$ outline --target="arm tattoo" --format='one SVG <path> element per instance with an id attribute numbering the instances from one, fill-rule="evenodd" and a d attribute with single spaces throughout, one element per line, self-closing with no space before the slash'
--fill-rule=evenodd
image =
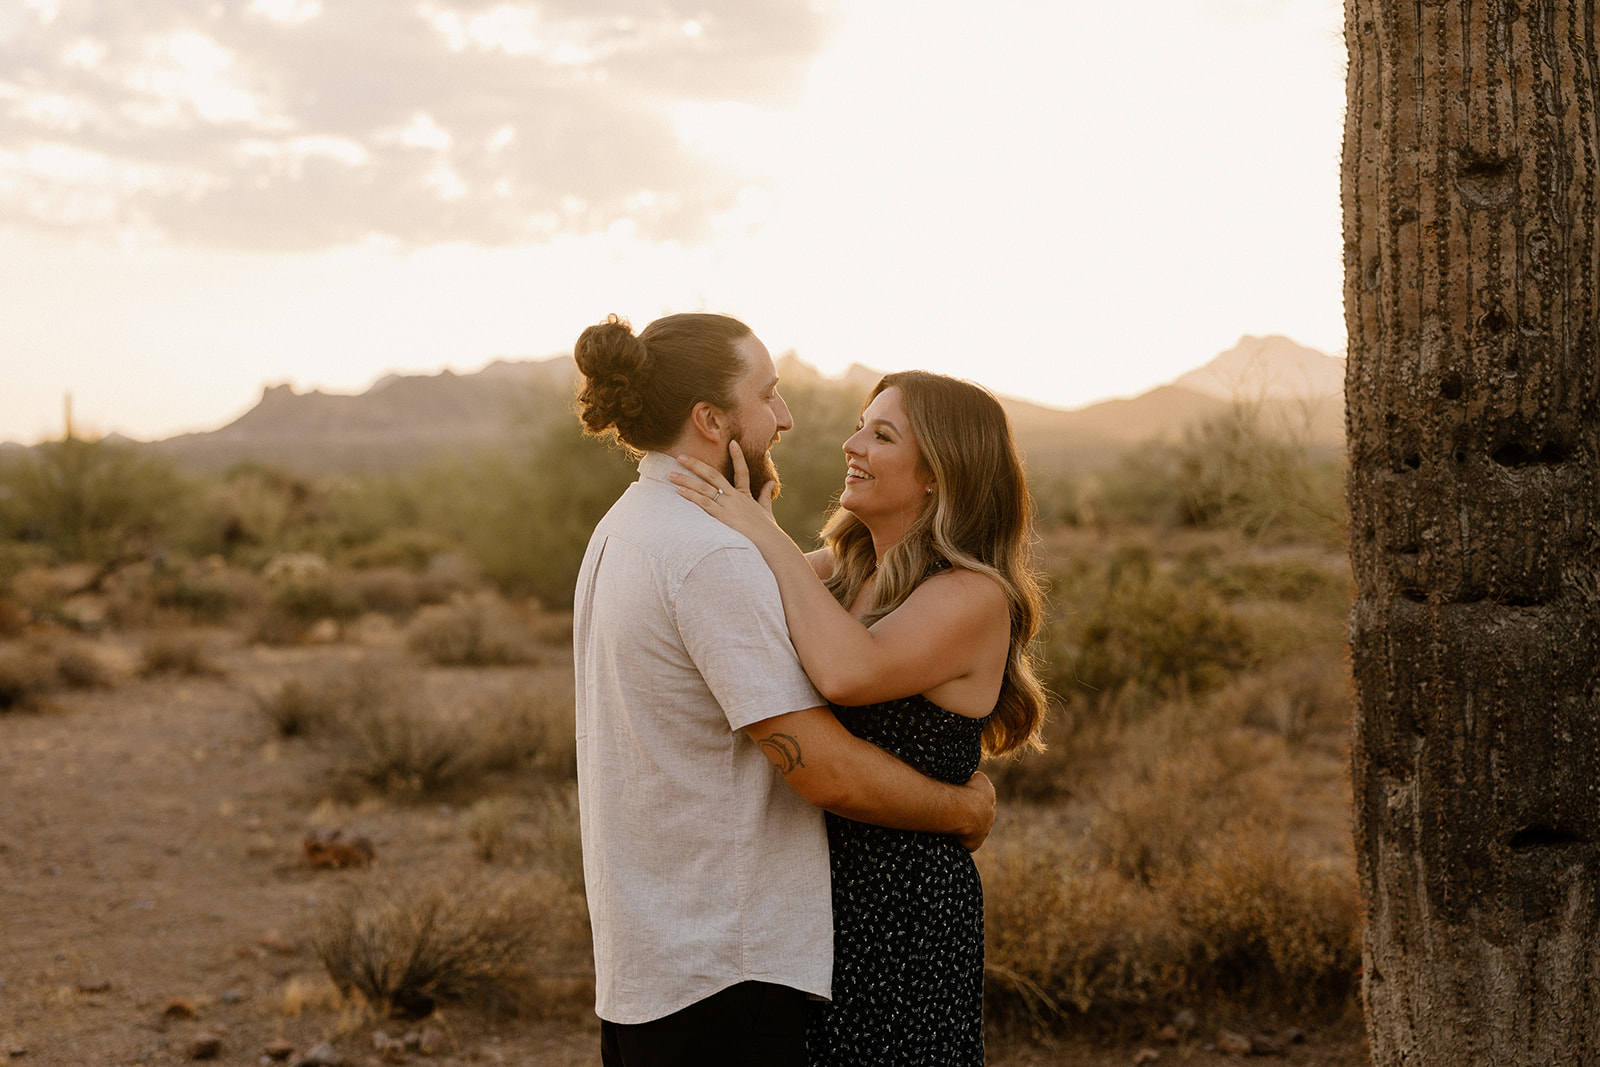
<path id="1" fill-rule="evenodd" d="M 797 738 L 788 734 L 776 733 L 758 742 L 770 761 L 776 765 L 783 776 L 787 776 L 794 769 L 804 767 L 800 745 Z"/>

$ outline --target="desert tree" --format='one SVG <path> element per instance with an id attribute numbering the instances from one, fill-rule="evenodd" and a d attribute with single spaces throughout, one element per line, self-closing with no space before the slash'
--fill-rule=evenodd
<path id="1" fill-rule="evenodd" d="M 1358 591 L 1350 622 L 1355 694 L 1353 769 L 1358 864 L 1367 911 L 1362 986 L 1375 1064 L 1548 1064 L 1600 1063 L 1600 541 L 1597 407 L 1600 403 L 1600 129 L 1597 125 L 1600 29 L 1594 0 L 1346 0 L 1347 110 L 1343 163 L 1350 550 Z"/>

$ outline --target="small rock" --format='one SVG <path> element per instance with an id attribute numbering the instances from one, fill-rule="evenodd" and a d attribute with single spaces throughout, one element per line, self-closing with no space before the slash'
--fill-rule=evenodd
<path id="1" fill-rule="evenodd" d="M 263 932 L 258 939 L 258 944 L 272 952 L 284 955 L 294 955 L 298 950 L 298 946 L 294 941 L 286 937 L 276 929 L 270 929 Z"/>
<path id="2" fill-rule="evenodd" d="M 1250 1040 L 1250 1051 L 1255 1055 L 1264 1056 L 1285 1055 L 1285 1045 L 1275 1036 L 1265 1033 L 1255 1033 Z"/>
<path id="3" fill-rule="evenodd" d="M 1160 1029 L 1155 1036 L 1157 1041 L 1164 1044 L 1176 1044 L 1179 1040 L 1180 1035 L 1176 1027 L 1171 1024 L 1167 1024 Z"/>
<path id="4" fill-rule="evenodd" d="M 236 1004 L 240 1003 L 246 999 L 246 994 L 237 990 L 226 990 L 219 995 L 219 999 L 226 1004 Z"/>
<path id="5" fill-rule="evenodd" d="M 330 1043 L 323 1041 L 314 1045 L 293 1062 L 299 1067 L 343 1067 L 344 1061 Z"/>
<path id="6" fill-rule="evenodd" d="M 312 625 L 307 634 L 308 641 L 315 644 L 330 644 L 340 641 L 341 631 L 340 625 L 337 620 L 330 617 L 320 619 Z"/>
<path id="7" fill-rule="evenodd" d="M 427 1056 L 431 1056 L 443 1050 L 445 1041 L 444 1034 L 435 1027 L 425 1027 L 419 1034 L 415 1050 Z"/>
<path id="8" fill-rule="evenodd" d="M 1136 1066 L 1157 1062 L 1160 1058 L 1160 1053 L 1156 1050 L 1152 1048 L 1141 1048 L 1134 1055 L 1131 1062 Z"/>
<path id="9" fill-rule="evenodd" d="M 1248 1037 L 1226 1029 L 1220 1029 L 1215 1040 L 1218 1051 L 1231 1055 L 1246 1055 L 1252 1051 L 1252 1044 Z"/>
<path id="10" fill-rule="evenodd" d="M 162 1015 L 169 1019 L 192 1020 L 198 1018 L 198 1011 L 193 1002 L 183 998 L 173 998 L 163 1007 Z"/>
<path id="11" fill-rule="evenodd" d="M 96 994 L 108 992 L 111 988 L 111 982 L 106 979 L 81 979 L 77 984 L 78 992 L 86 994 Z"/>
<path id="12" fill-rule="evenodd" d="M 189 1060 L 207 1060 L 216 1058 L 221 1053 L 222 1037 L 214 1033 L 202 1031 L 193 1038 L 187 1047 L 186 1054 Z"/>
<path id="13" fill-rule="evenodd" d="M 366 866 L 375 858 L 375 852 L 369 839 L 359 836 L 344 839 L 342 830 L 335 830 L 328 833 L 313 832 L 304 838 L 303 847 L 309 863 L 313 868 L 331 868 L 335 869 Z"/>
<path id="14" fill-rule="evenodd" d="M 1198 1025 L 1198 1018 L 1195 1012 L 1189 1009 L 1181 1009 L 1173 1015 L 1172 1024 L 1180 1034 L 1186 1034 L 1192 1032 Z"/>
<path id="15" fill-rule="evenodd" d="M 294 1052 L 294 1044 L 280 1037 L 267 1044 L 262 1050 L 263 1055 L 272 1061 L 284 1061 Z"/>
<path id="16" fill-rule="evenodd" d="M 1283 1030 L 1280 1035 L 1282 1040 L 1285 1044 L 1303 1044 L 1306 1040 L 1306 1034 L 1300 1029 L 1296 1027 L 1288 1027 Z"/>
<path id="17" fill-rule="evenodd" d="M 8 1047 L 7 1054 L 9 1058 L 21 1058 L 27 1055 L 28 1051 L 27 1046 L 18 1045 Z"/>

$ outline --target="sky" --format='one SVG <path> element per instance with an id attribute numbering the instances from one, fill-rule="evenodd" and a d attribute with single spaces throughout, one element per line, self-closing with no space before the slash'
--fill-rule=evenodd
<path id="1" fill-rule="evenodd" d="M 1068 409 L 1143 391 L 1204 363 L 1246 335 L 1282 334 L 1332 355 L 1343 355 L 1339 173 L 1344 61 L 1341 0 L 503 0 L 0 0 L 0 441 L 60 436 L 68 394 L 77 431 L 151 439 L 222 426 L 254 405 L 265 385 L 359 393 L 387 373 L 471 372 L 491 361 L 568 355 L 580 330 L 614 312 L 641 326 L 665 312 L 712 310 L 739 316 L 769 345 L 833 375 L 854 362 L 885 370 L 918 367 L 973 379 L 998 392 Z"/>

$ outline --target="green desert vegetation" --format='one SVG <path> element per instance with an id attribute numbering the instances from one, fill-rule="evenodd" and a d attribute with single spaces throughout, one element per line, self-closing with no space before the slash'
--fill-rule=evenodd
<path id="1" fill-rule="evenodd" d="M 564 426 L 530 437 L 521 450 L 448 458 L 408 474 L 304 476 L 255 464 L 201 478 L 110 443 L 73 441 L 6 458 L 0 469 L 0 713 L 26 713 L 74 687 L 177 685 L 194 676 L 245 691 L 259 743 L 296 766 L 300 789 L 285 798 L 307 825 L 375 820 L 449 858 L 410 870 L 343 870 L 318 910 L 310 943 L 335 986 L 382 1015 L 452 1002 L 587 1017 L 583 995 L 546 996 L 552 975 L 566 982 L 589 967 L 575 806 L 568 603 L 588 531 L 633 474 L 627 457 Z M 1354 1015 L 1360 917 L 1347 827 L 1345 618 L 1350 586 L 1341 540 L 1340 460 L 1268 429 L 1247 405 L 1217 420 L 1094 469 L 1034 471 L 1050 615 L 1035 652 L 1054 700 L 1044 752 L 988 764 L 1003 806 L 993 838 L 979 854 L 988 914 L 988 1002 L 997 1033 L 1145 1036 L 1186 1015 L 1212 1027 L 1331 1026 Z M 854 422 L 859 397 L 807 385 L 791 401 L 820 432 L 784 440 L 777 458 L 787 478 L 778 518 L 808 545 L 841 477 L 837 442 Z"/>

